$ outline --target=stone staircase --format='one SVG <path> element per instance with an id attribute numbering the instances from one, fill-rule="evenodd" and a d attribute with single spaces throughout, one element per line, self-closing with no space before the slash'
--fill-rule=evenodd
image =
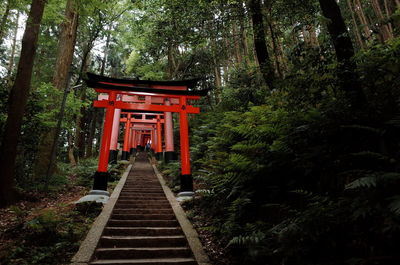
<path id="1" fill-rule="evenodd" d="M 134 169 L 130 172 L 114 208 L 110 218 L 104 230 L 96 250 L 91 264 L 104 264 L 167 265 L 197 265 L 183 232 L 180 226 L 157 178 L 154 173 L 152 168 L 146 157 L 146 153 L 142 153 L 136 158 Z"/>

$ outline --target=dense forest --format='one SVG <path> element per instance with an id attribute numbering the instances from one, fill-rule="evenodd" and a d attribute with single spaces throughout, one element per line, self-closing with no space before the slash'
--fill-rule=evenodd
<path id="1" fill-rule="evenodd" d="M 199 78 L 199 88 L 209 89 L 209 94 L 200 101 L 201 113 L 190 118 L 190 138 L 192 167 L 198 196 L 184 206 L 200 231 L 207 231 L 227 258 L 212 260 L 216 264 L 324 265 L 333 264 L 366 265 L 400 265 L 400 0 L 394 0 L 146 0 L 90 0 L 5 0 L 0 2 L 0 207 L 12 205 L 27 194 L 56 192 L 59 184 L 69 182 L 61 172 L 85 166 L 94 168 L 99 149 L 104 112 L 91 106 L 97 94 L 83 83 L 86 71 L 112 77 L 158 80 L 181 80 Z M 161 164 L 164 174 L 170 174 L 172 187 L 178 184 L 179 163 Z"/>

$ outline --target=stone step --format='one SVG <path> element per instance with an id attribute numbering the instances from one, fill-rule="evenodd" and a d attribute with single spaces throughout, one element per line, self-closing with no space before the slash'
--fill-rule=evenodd
<path id="1" fill-rule="evenodd" d="M 122 259 L 114 260 L 98 260 L 91 263 L 91 264 L 96 265 L 111 265 L 115 264 L 116 265 L 120 264 L 127 265 L 197 265 L 197 263 L 194 259 L 190 258 L 165 258 L 161 259 L 130 259 L 120 260 Z"/>
<path id="2" fill-rule="evenodd" d="M 157 204 L 168 204 L 169 206 L 169 202 L 165 199 L 166 200 L 156 200 L 150 199 L 146 200 L 140 199 L 128 199 L 124 198 L 122 199 L 117 201 L 117 205 L 118 203 L 123 204 L 127 203 L 129 204 L 134 203 L 140 205 Z"/>
<path id="3" fill-rule="evenodd" d="M 187 245 L 186 238 L 182 235 L 171 235 L 167 236 L 102 236 L 100 240 L 100 247 L 107 248 L 134 247 L 182 247 Z"/>
<path id="4" fill-rule="evenodd" d="M 190 258 L 192 254 L 189 248 L 185 247 L 173 247 L 163 248 L 152 247 L 148 248 L 98 248 L 95 253 L 96 259 L 136 259 L 157 258 Z"/>
<path id="5" fill-rule="evenodd" d="M 173 214 L 112 214 L 111 218 L 113 219 L 124 220 L 173 220 L 175 219 L 175 215 Z"/>
<path id="6" fill-rule="evenodd" d="M 144 201 L 145 200 L 166 200 L 166 196 L 165 198 L 164 194 L 156 195 L 154 194 L 150 195 L 146 195 L 128 194 L 123 194 L 125 195 L 121 195 L 120 199 L 123 200 L 140 200 Z"/>
<path id="7" fill-rule="evenodd" d="M 179 224 L 177 220 L 122 220 L 110 219 L 108 223 L 107 224 L 108 227 L 175 227 L 179 226 Z"/>
<path id="8" fill-rule="evenodd" d="M 182 235 L 182 231 L 180 227 L 106 227 L 104 230 L 103 235 L 108 236 L 165 236 L 178 235 Z"/>
<path id="9" fill-rule="evenodd" d="M 156 189 L 152 190 L 146 189 L 125 189 L 120 192 L 122 193 L 130 193 L 137 194 L 135 193 L 142 194 L 164 194 L 164 191 L 161 189 Z"/>
<path id="10" fill-rule="evenodd" d="M 171 208 L 169 209 L 151 208 L 145 209 L 147 208 L 137 208 L 133 209 L 129 208 L 122 208 L 124 209 L 116 208 L 118 209 L 114 209 L 113 212 L 115 214 L 173 214 L 173 212 Z"/>
<path id="11" fill-rule="evenodd" d="M 139 204 L 134 203 L 136 202 L 132 202 L 130 203 L 117 203 L 114 208 L 115 209 L 172 209 L 170 205 L 166 205 L 161 203 L 149 204 L 145 205 Z"/>

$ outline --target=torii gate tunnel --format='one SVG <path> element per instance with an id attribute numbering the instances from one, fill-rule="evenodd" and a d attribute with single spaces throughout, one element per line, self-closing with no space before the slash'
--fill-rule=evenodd
<path id="1" fill-rule="evenodd" d="M 171 113 L 179 113 L 180 137 L 181 177 L 181 191 L 193 191 L 193 183 L 191 174 L 190 161 L 188 129 L 188 114 L 196 114 L 200 112 L 199 108 L 188 104 L 188 100 L 198 100 L 207 94 L 207 90 L 188 90 L 197 85 L 197 80 L 169 81 L 160 81 L 120 79 L 96 75 L 91 73 L 87 73 L 88 79 L 86 80 L 88 87 L 94 88 L 97 93 L 102 93 L 104 97 L 99 97 L 100 100 L 94 101 L 94 107 L 106 108 L 106 110 L 97 171 L 94 176 L 93 190 L 107 190 L 107 184 L 109 176 L 108 167 L 111 144 L 116 145 L 115 143 L 118 138 L 118 133 L 115 128 L 119 128 L 120 114 L 126 112 L 136 112 L 139 114 L 154 113 L 157 118 L 146 126 L 144 119 L 136 120 L 140 126 L 132 129 L 143 132 L 147 130 L 152 131 L 149 133 L 138 134 L 135 136 L 148 136 L 152 141 L 152 146 L 155 139 L 156 141 L 156 152 L 162 152 L 161 115 L 163 115 L 163 120 L 171 120 L 168 124 L 171 128 L 172 120 Z M 134 148 L 135 142 L 132 140 L 135 134 L 130 131 L 131 127 L 131 123 L 135 124 L 135 120 L 131 115 L 127 115 L 126 122 L 124 139 L 123 158 L 126 158 L 128 150 Z M 141 144 L 136 138 L 136 143 Z M 114 136 L 113 133 L 113 123 L 114 124 Z M 164 131 L 167 126 L 165 123 Z"/>

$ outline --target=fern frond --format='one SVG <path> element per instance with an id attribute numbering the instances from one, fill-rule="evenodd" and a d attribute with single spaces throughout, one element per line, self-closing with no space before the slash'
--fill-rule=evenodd
<path id="1" fill-rule="evenodd" d="M 367 176 L 369 177 L 363 177 L 356 180 L 346 185 L 345 188 L 347 190 L 358 189 L 363 188 L 367 188 L 376 187 L 376 177 L 372 176 Z"/>
<path id="2" fill-rule="evenodd" d="M 399 215 L 400 215 L 400 195 L 396 196 L 390 198 L 391 202 L 388 206 L 391 212 L 392 211 L 394 214 Z"/>
<path id="3" fill-rule="evenodd" d="M 230 240 L 227 246 L 235 245 L 242 246 L 246 246 L 257 245 L 264 240 L 265 236 L 266 235 L 262 232 L 258 231 L 259 232 L 253 232 L 252 234 L 244 236 L 240 235 L 235 237 Z"/>

